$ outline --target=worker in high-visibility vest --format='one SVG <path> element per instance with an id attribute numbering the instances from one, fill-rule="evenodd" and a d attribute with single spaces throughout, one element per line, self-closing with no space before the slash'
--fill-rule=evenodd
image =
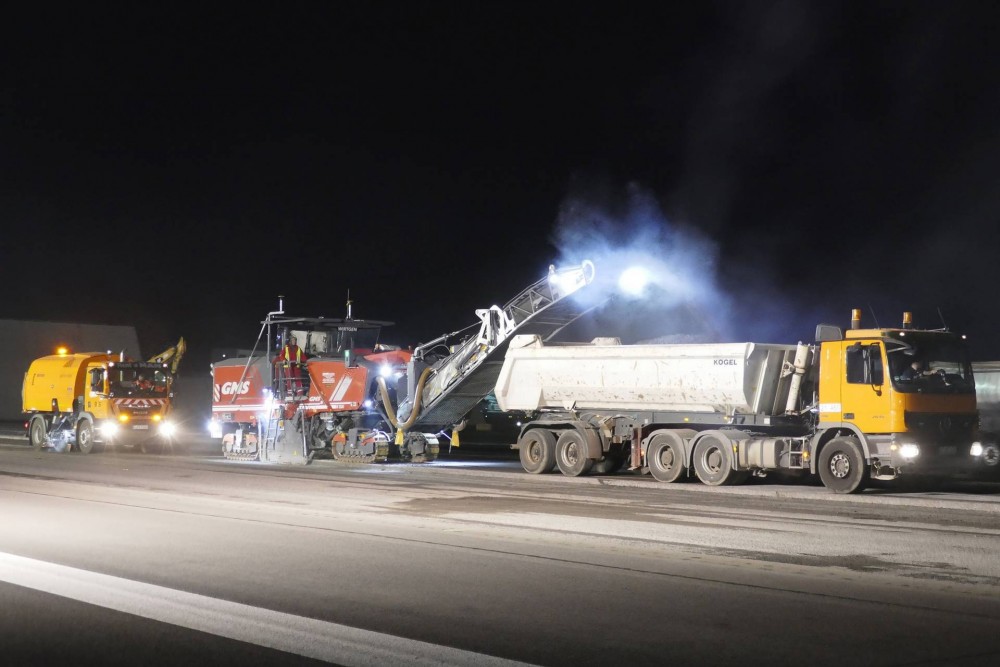
<path id="1" fill-rule="evenodd" d="M 298 345 L 295 337 L 291 336 L 288 341 L 274 361 L 275 365 L 279 363 L 284 371 L 285 387 L 289 393 L 293 393 L 297 396 L 304 394 L 301 376 L 302 365 L 307 361 L 307 356 Z"/>

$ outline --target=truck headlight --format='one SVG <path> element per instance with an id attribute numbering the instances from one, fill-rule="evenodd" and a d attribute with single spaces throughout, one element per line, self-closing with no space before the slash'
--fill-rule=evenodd
<path id="1" fill-rule="evenodd" d="M 176 432 L 176 427 L 174 423 L 170 421 L 165 421 L 160 424 L 159 429 L 160 434 L 165 437 L 172 437 Z"/>
<path id="2" fill-rule="evenodd" d="M 222 437 L 222 425 L 220 422 L 213 419 L 208 421 L 207 429 L 211 438 L 217 439 Z"/>
<path id="3" fill-rule="evenodd" d="M 982 456 L 983 452 L 983 448 L 982 443 L 977 441 L 972 443 L 970 450 L 970 455 L 976 457 Z"/>
<path id="4" fill-rule="evenodd" d="M 915 444 L 911 443 L 907 443 L 901 445 L 899 450 L 901 455 L 904 459 L 911 459 L 916 458 L 919 454 L 919 447 Z"/>
<path id="5" fill-rule="evenodd" d="M 117 423 L 113 421 L 105 421 L 100 425 L 99 429 L 101 433 L 104 438 L 111 438 L 118 432 L 119 428 Z"/>

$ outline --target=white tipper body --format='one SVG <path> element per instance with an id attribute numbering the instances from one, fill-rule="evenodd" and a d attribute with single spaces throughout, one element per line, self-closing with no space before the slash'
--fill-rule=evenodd
<path id="1" fill-rule="evenodd" d="M 752 343 L 620 345 L 616 339 L 597 339 L 589 344 L 543 344 L 535 335 L 519 335 L 511 340 L 495 389 L 497 401 L 503 410 L 532 411 L 542 409 L 644 411 L 776 415 L 785 412 L 790 382 L 789 368 L 795 356 L 796 346 Z"/>

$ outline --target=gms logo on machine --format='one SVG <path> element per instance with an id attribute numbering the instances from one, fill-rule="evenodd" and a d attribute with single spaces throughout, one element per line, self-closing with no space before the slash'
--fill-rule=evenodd
<path id="1" fill-rule="evenodd" d="M 220 389 L 222 395 L 245 394 L 249 392 L 250 384 L 249 380 L 241 383 L 231 381 L 221 384 Z"/>

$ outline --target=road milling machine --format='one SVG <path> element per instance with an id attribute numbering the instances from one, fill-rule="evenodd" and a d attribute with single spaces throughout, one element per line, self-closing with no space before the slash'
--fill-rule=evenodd
<path id="1" fill-rule="evenodd" d="M 22 394 L 28 441 L 37 450 L 90 453 L 95 445 L 137 447 L 144 452 L 156 451 L 173 443 L 176 427 L 169 417 L 172 411 L 174 374 L 187 346 L 182 337 L 178 344 L 146 361 L 134 360 L 123 354 L 93 352 L 73 353 L 62 347 L 53 355 L 44 356 L 33 361 L 25 375 Z"/>
<path id="2" fill-rule="evenodd" d="M 213 363 L 213 416 L 209 431 L 221 440 L 224 457 L 236 460 L 307 464 L 318 452 L 328 452 L 336 460 L 367 463 L 392 461 L 429 462 L 438 458 L 441 434 L 462 429 L 464 416 L 492 390 L 507 342 L 516 331 L 527 331 L 547 340 L 591 308 L 567 297 L 592 281 L 595 267 L 588 261 L 580 266 L 558 270 L 551 266 L 548 275 L 525 289 L 503 307 L 494 306 L 476 311 L 480 320 L 477 334 L 459 340 L 471 327 L 439 337 L 410 351 L 378 343 L 381 328 L 392 323 L 351 318 L 339 319 L 288 317 L 281 308 L 267 315 L 251 355 Z M 285 342 L 294 336 L 307 354 L 302 395 L 296 396 L 287 378 L 283 379 L 273 363 Z"/>
<path id="3" fill-rule="evenodd" d="M 462 339 L 463 334 L 477 325 L 441 336 L 414 349 L 404 376 L 398 384 L 395 403 L 385 379 L 378 379 L 383 408 L 389 423 L 395 431 L 393 442 L 404 451 L 437 453 L 441 436 L 448 437 L 452 445 L 457 444 L 468 413 L 493 390 L 509 343 L 515 334 L 532 335 L 543 341 L 549 340 L 598 304 L 572 297 L 594 280 L 595 268 L 591 261 L 585 259 L 580 265 L 558 269 L 553 265 L 546 276 L 525 288 L 502 307 L 496 305 L 475 311 L 479 320 L 477 333 Z"/>
<path id="4" fill-rule="evenodd" d="M 222 452 L 227 459 L 271 463 L 308 463 L 317 453 L 327 453 L 337 460 L 349 459 L 368 462 L 386 455 L 391 434 L 385 430 L 384 419 L 374 399 L 377 386 L 374 379 L 379 376 L 391 378 L 402 375 L 411 352 L 380 342 L 381 330 L 393 322 L 352 318 L 350 301 L 346 318 L 303 317 L 286 315 L 282 298 L 277 311 L 268 312 L 252 351 L 247 355 L 212 363 L 213 391 L 210 435 L 221 440 Z M 300 375 L 292 375 L 280 361 L 281 350 L 294 338 L 305 355 Z"/>

